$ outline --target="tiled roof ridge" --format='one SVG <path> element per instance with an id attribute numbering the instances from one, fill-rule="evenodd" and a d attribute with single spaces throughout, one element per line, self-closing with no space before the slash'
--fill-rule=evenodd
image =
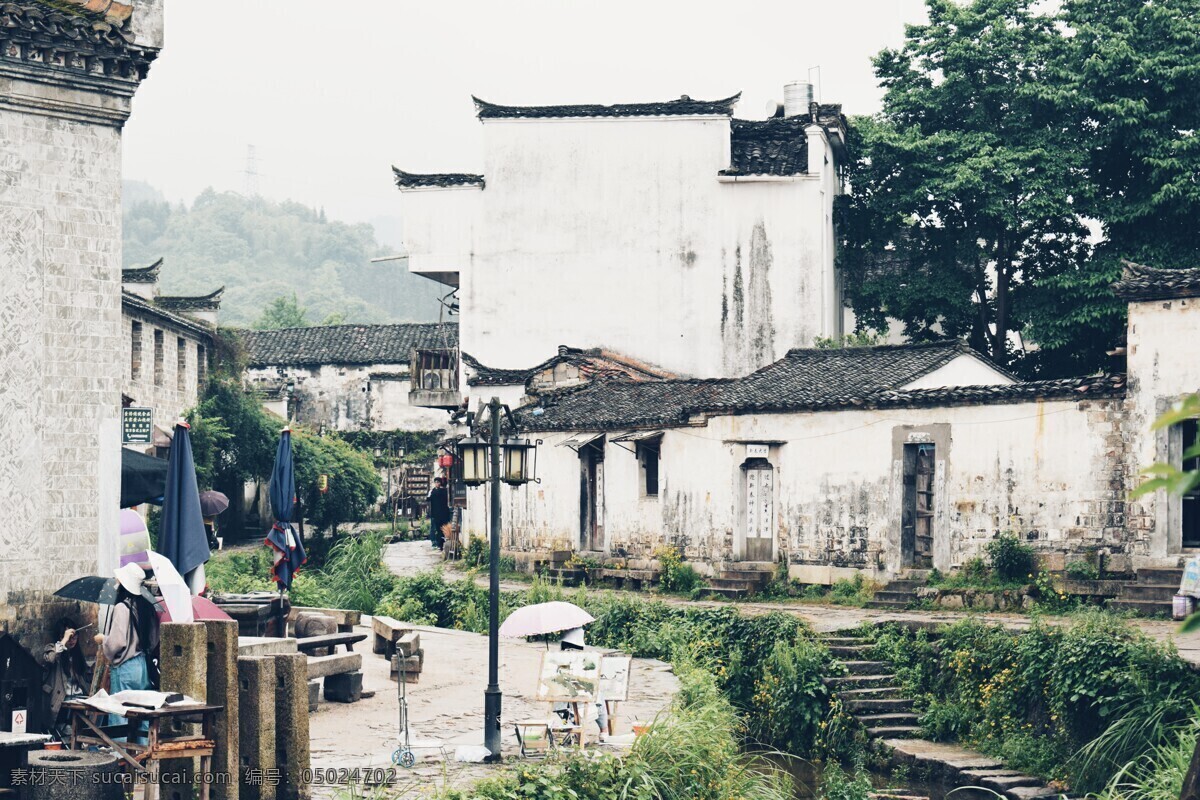
<path id="1" fill-rule="evenodd" d="M 234 331 L 241 339 L 252 366 L 277 365 L 338 365 L 409 364 L 414 349 L 455 349 L 458 343 L 458 323 L 407 322 L 403 323 L 351 323 L 329 326 L 308 326 L 269 330 L 241 329 Z"/>
<path id="2" fill-rule="evenodd" d="M 592 358 L 610 361 L 641 374 L 652 380 L 663 380 L 676 378 L 680 376 L 625 355 L 602 347 L 582 348 L 561 345 L 558 352 L 534 366 L 525 368 L 502 368 L 487 366 L 465 351 L 460 354 L 463 362 L 476 371 L 476 376 L 470 381 L 474 385 L 511 385 L 527 383 L 537 373 L 565 362 L 578 364 Z M 596 376 L 592 381 L 600 380 L 604 376 Z"/>
<path id="3" fill-rule="evenodd" d="M 98 16 L 72 6 L 66 11 L 63 6 L 39 1 L 25 0 L 21 2 L 0 2 L 0 41 L 6 44 L 0 48 L 0 58 L 63 68 L 89 75 L 138 81 L 144 79 L 159 50 L 135 44 L 128 17 L 120 25 L 114 25 L 102 14 Z M 44 54 L 47 49 L 52 50 L 49 62 Z"/>
<path id="4" fill-rule="evenodd" d="M 154 298 L 154 304 L 164 308 L 175 310 L 217 310 L 226 287 L 222 286 L 205 295 L 160 295 Z"/>
<path id="5" fill-rule="evenodd" d="M 695 100 L 685 94 L 677 99 L 656 102 L 605 104 L 569 104 L 526 106 L 515 106 L 490 103 L 472 95 L 479 119 L 622 117 L 649 116 L 688 116 L 697 115 L 732 116 L 734 106 L 741 97 L 741 92 L 728 97 L 712 101 Z"/>
<path id="6" fill-rule="evenodd" d="M 1122 259 L 1123 271 L 1122 278 L 1112 285 L 1113 292 L 1122 299 L 1140 301 L 1200 297 L 1200 268 L 1179 268 L 1175 269 L 1150 267 Z"/>
<path id="7" fill-rule="evenodd" d="M 398 188 L 444 187 L 469 186 L 476 185 L 485 189 L 486 183 L 483 175 L 468 173 L 420 173 L 408 172 L 393 166 L 394 179 Z"/>
<path id="8" fill-rule="evenodd" d="M 122 276 L 122 283 L 155 283 L 158 279 L 158 274 L 164 262 L 164 258 L 161 257 L 151 264 L 143 267 L 123 268 L 121 272 Z"/>
<path id="9" fill-rule="evenodd" d="M 212 329 L 203 323 L 193 319 L 174 313 L 131 292 L 122 290 L 122 297 L 123 304 L 157 316 L 170 322 L 175 325 L 196 333 L 208 336 L 212 336 Z"/>

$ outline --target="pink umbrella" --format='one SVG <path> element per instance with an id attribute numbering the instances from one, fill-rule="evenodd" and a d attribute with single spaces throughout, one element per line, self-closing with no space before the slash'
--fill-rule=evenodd
<path id="1" fill-rule="evenodd" d="M 500 627 L 499 632 L 501 636 L 517 638 L 547 634 L 578 628 L 594 621 L 594 617 L 581 608 L 571 603 L 559 601 L 553 601 L 523 607 L 512 612 Z"/>
<path id="2" fill-rule="evenodd" d="M 201 596 L 194 596 L 190 599 L 195 621 L 208 620 L 233 620 L 230 616 L 209 599 Z M 160 622 L 168 622 L 172 621 L 170 613 L 164 602 L 157 609 Z"/>

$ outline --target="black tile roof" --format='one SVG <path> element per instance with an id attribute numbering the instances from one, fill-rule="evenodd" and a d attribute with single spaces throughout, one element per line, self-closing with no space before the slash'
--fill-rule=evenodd
<path id="1" fill-rule="evenodd" d="M 453 349 L 458 347 L 458 324 L 418 323 L 318 326 L 275 330 L 237 330 L 251 367 L 286 365 L 292 366 L 398 364 L 409 364 L 413 349 Z"/>
<path id="2" fill-rule="evenodd" d="M 636 361 L 628 357 L 598 348 L 585 349 L 561 346 L 557 354 L 533 367 L 520 369 L 495 368 L 484 365 L 468 353 L 462 353 L 462 360 L 474 373 L 467 382 L 471 385 L 524 385 L 538 373 L 564 363 L 572 364 L 580 369 L 581 376 L 588 380 L 600 378 L 626 378 L 632 380 L 654 380 L 677 377 L 667 372 Z"/>
<path id="3" fill-rule="evenodd" d="M 720 175 L 774 175 L 785 176 L 803 174 L 807 172 L 807 137 L 804 130 L 812 121 L 806 116 L 761 120 L 731 120 L 731 167 L 721 171 Z"/>
<path id="4" fill-rule="evenodd" d="M 223 286 L 206 295 L 194 296 L 170 296 L 160 295 L 154 299 L 154 304 L 166 309 L 178 311 L 215 311 L 219 309 L 221 300 L 225 287 Z"/>
<path id="5" fill-rule="evenodd" d="M 509 106 L 490 103 L 473 96 L 479 119 L 532 118 L 628 117 L 649 116 L 693 116 L 697 115 L 732 116 L 734 106 L 740 97 L 739 93 L 729 97 L 711 101 L 695 100 L 685 95 L 677 99 L 659 102 L 627 103 L 608 105 L 592 104 L 574 105 L 522 106 Z"/>
<path id="6" fill-rule="evenodd" d="M 122 269 L 122 283 L 156 283 L 159 277 L 159 272 L 164 261 L 163 257 L 148 266 L 142 267 Z"/>
<path id="7" fill-rule="evenodd" d="M 1113 285 L 1113 291 L 1117 296 L 1127 300 L 1143 301 L 1165 299 L 1200 297 L 1200 269 L 1168 269 L 1152 268 L 1124 260 L 1125 267 L 1122 279 Z"/>
<path id="8" fill-rule="evenodd" d="M 904 390 L 900 388 L 965 354 L 981 357 L 957 341 L 920 344 L 823 350 L 813 349 L 792 350 L 785 358 L 741 379 L 651 381 L 643 383 L 605 380 L 541 396 L 537 415 L 531 405 L 518 412 L 522 426 L 530 430 L 595 430 L 684 425 L 695 413 L 730 414 L 868 407 L 938 405 L 1008 401 L 1045 396 L 1079 396 L 1080 381 L 1095 395 L 1116 390 L 1100 378 L 936 389 Z"/>
<path id="9" fill-rule="evenodd" d="M 394 166 L 392 168 L 396 184 L 400 188 L 474 186 L 485 187 L 485 180 L 483 175 L 463 173 L 412 173 L 401 170 Z"/>
<path id="10" fill-rule="evenodd" d="M 56 7 L 53 3 L 24 0 L 20 2 L 0 2 L 0 43 L 10 42 L 33 47 L 42 47 L 77 56 L 65 59 L 63 66 L 82 72 L 91 72 L 93 58 L 106 59 L 104 74 L 109 77 L 136 80 L 144 78 L 151 62 L 157 55 L 157 49 L 136 45 L 128 18 L 122 24 L 114 24 L 99 13 L 92 13 L 74 6 Z M 21 58 L 9 54 L 7 47 L 0 47 L 0 58 Z"/>

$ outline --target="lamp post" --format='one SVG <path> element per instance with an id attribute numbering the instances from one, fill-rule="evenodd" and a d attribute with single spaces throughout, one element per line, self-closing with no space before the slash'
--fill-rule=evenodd
<path id="1" fill-rule="evenodd" d="M 479 414 L 487 419 L 488 437 L 486 441 L 473 437 L 461 441 L 458 446 L 464 483 L 470 486 L 490 485 L 489 618 L 488 622 L 489 644 L 488 684 L 485 693 L 485 720 L 484 743 L 489 751 L 488 761 L 500 760 L 501 754 L 501 722 L 502 695 L 498 682 L 499 578 L 501 514 L 500 484 L 502 480 L 515 488 L 533 479 L 533 465 L 528 456 L 537 447 L 528 441 L 510 437 L 502 442 L 501 436 L 504 417 L 512 427 L 511 411 L 494 396 Z M 468 426 L 474 430 L 475 415 L 468 414 Z"/>

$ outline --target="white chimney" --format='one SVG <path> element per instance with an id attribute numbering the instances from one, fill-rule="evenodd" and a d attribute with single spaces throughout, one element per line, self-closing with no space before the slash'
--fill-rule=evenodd
<path id="1" fill-rule="evenodd" d="M 810 105 L 813 100 L 813 84 L 808 81 L 801 81 L 797 80 L 786 84 L 784 88 L 784 116 L 789 117 L 807 115 L 810 111 Z"/>

